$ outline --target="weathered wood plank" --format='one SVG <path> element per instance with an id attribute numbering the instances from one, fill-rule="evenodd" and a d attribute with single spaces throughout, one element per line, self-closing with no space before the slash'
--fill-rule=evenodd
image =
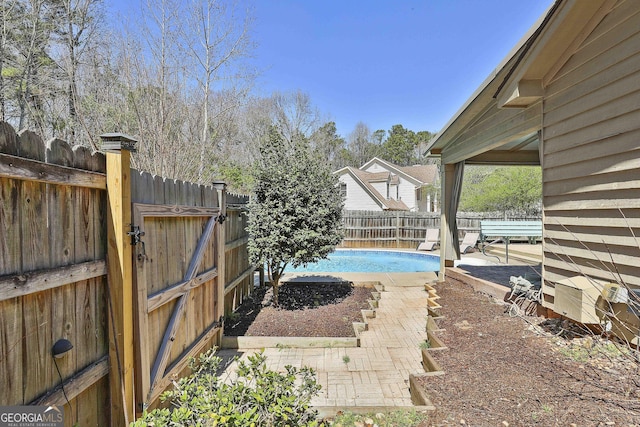
<path id="1" fill-rule="evenodd" d="M 106 179 L 104 175 L 99 173 L 79 170 L 73 168 L 49 164 L 39 161 L 22 158 L 5 154 L 0 154 L 0 175 L 21 180 L 82 187 L 104 189 L 106 188 Z"/>
<path id="2" fill-rule="evenodd" d="M 239 275 L 235 278 L 229 283 L 225 286 L 225 295 L 226 295 L 233 291 L 234 288 L 250 275 L 252 275 L 256 268 L 256 266 L 251 266 L 245 270 Z"/>
<path id="3" fill-rule="evenodd" d="M 23 390 L 25 402 L 30 402 L 55 384 L 53 373 L 54 368 L 51 353 L 53 344 L 51 336 L 51 305 L 52 295 L 51 290 L 45 291 L 23 297 L 23 315 L 24 341 L 23 364 L 25 368 L 23 372 L 24 378 Z"/>
<path id="4" fill-rule="evenodd" d="M 40 270 L 27 273 L 4 276 L 0 278 L 0 301 L 30 294 L 63 286 L 75 282 L 95 278 L 106 274 L 106 262 L 103 260 L 98 260 L 67 266 L 57 268 Z"/>
<path id="5" fill-rule="evenodd" d="M 74 349 L 60 358 L 54 360 L 60 372 L 61 379 L 54 374 L 54 383 L 57 384 L 71 377 L 76 371 L 78 355 L 82 355 L 85 350 L 76 333 L 78 329 L 90 328 L 86 323 L 86 319 L 76 316 L 76 303 L 75 286 L 71 285 L 68 285 L 51 290 L 51 324 L 52 342 L 54 343 L 58 340 L 63 338 L 67 339 L 74 345 Z M 73 420 L 77 419 L 78 407 L 78 401 L 70 399 L 70 403 L 65 410 L 65 414 Z"/>
<path id="6" fill-rule="evenodd" d="M 74 399 L 88 388 L 104 377 L 109 373 L 109 368 L 108 357 L 106 356 L 91 364 L 64 382 L 64 389 L 67 395 L 70 400 Z M 61 406 L 66 404 L 66 400 L 61 387 L 57 387 L 52 392 L 37 399 L 33 400 L 32 404 L 41 405 L 57 405 Z"/>
<path id="7" fill-rule="evenodd" d="M 234 240 L 225 244 L 225 252 L 228 252 L 241 246 L 247 244 L 249 240 L 249 236 L 245 236 Z"/>
<path id="8" fill-rule="evenodd" d="M 76 320 L 74 335 L 75 372 L 79 371 L 106 354 L 106 334 L 105 313 L 100 313 L 97 304 L 102 303 L 102 311 L 106 308 L 105 301 L 99 301 L 98 292 L 104 299 L 105 293 L 103 284 L 106 280 L 107 269 L 106 262 L 106 248 L 96 249 L 101 245 L 105 245 L 104 241 L 106 234 L 105 199 L 103 190 L 92 188 L 73 187 L 74 198 L 73 213 L 74 234 L 73 259 L 77 264 L 97 269 L 93 274 L 86 274 L 73 278 L 77 281 L 74 285 L 75 303 L 73 314 Z M 97 394 L 86 393 L 73 400 L 78 409 L 74 422 L 93 422 L 99 404 Z M 87 147 L 76 146 L 73 150 L 73 167 L 84 170 L 96 170 L 95 158 Z"/>
<path id="9" fill-rule="evenodd" d="M 136 402 L 146 402 L 146 397 L 149 391 L 150 385 L 150 372 L 151 368 L 150 363 L 149 347 L 150 339 L 149 320 L 147 302 L 147 281 L 148 255 L 144 254 L 142 258 L 138 257 L 135 263 L 134 286 L 136 331 L 135 341 L 137 345 L 136 370 Z M 141 231 L 145 229 L 145 224 L 144 219 L 138 210 L 133 208 L 133 220 L 135 224 L 141 227 Z M 148 241 L 145 234 L 145 254 Z M 148 251 L 154 248 L 150 245 Z M 136 407 L 136 412 L 140 409 Z"/>
<path id="10" fill-rule="evenodd" d="M 47 200 L 49 228 L 49 238 L 50 246 L 48 250 L 51 267 L 66 266 L 74 262 L 74 231 L 73 188 L 67 185 L 47 184 Z M 72 376 L 76 370 L 77 354 L 82 354 L 84 349 L 79 345 L 76 333 L 77 320 L 84 320 L 76 316 L 75 310 L 76 306 L 75 289 L 73 285 L 65 285 L 51 290 L 51 331 L 53 343 L 62 338 L 70 340 L 74 345 L 75 351 L 70 352 L 62 358 L 53 360 L 57 366 L 56 372 L 61 376 L 60 381 Z M 73 154 L 71 149 L 65 141 L 54 139 L 46 143 L 45 157 L 46 163 L 69 167 L 73 165 Z M 72 424 L 78 415 L 78 402 L 74 398 L 65 408 L 65 424 Z M 53 372 L 54 382 L 59 383 Z"/>
<path id="11" fill-rule="evenodd" d="M 188 300 L 188 294 L 184 294 L 178 300 L 173 311 L 154 362 L 151 372 L 151 393 L 156 388 L 158 383 L 165 375 L 165 370 L 170 358 L 173 344 L 175 340 L 179 325 L 182 321 L 182 317 L 186 308 Z"/>
<path id="12" fill-rule="evenodd" d="M 186 323 L 186 329 L 197 327 L 189 322 L 182 322 L 182 317 L 190 300 L 189 291 L 187 291 L 179 300 L 175 308 L 163 339 L 159 353 L 152 369 L 152 384 L 156 383 L 162 375 L 171 355 L 176 335 L 181 328 L 181 323 Z M 198 240 L 191 256 L 190 261 L 184 276 L 184 281 L 190 281 L 196 276 L 205 248 L 211 237 L 217 223 L 214 217 L 210 218 L 204 231 Z M 182 341 L 185 347 L 191 340 L 187 339 Z M 186 235 L 193 236 L 192 231 L 188 231 Z M 187 224 L 193 227 L 193 223 Z M 181 353 L 184 348 L 180 348 Z M 187 318 L 187 320 L 196 320 Z"/>
<path id="13" fill-rule="evenodd" d="M 0 345 L 0 387 L 3 391 L 0 395 L 0 405 L 6 406 L 11 405 L 21 405 L 25 403 L 23 396 L 23 377 L 24 371 L 28 368 L 24 365 L 23 350 L 23 337 L 22 328 L 23 312 L 22 301 L 19 297 L 0 302 Z"/>
<path id="14" fill-rule="evenodd" d="M 181 255 L 181 279 L 184 279 L 197 244 L 197 236 L 194 236 L 193 225 L 198 218 L 192 218 L 181 216 L 177 223 L 179 228 L 177 239 Z M 189 301 L 189 292 L 183 297 L 185 305 L 181 315 L 180 321 L 176 325 L 176 329 L 174 335 L 181 337 L 177 342 L 173 342 L 170 348 L 170 355 L 168 359 L 169 363 L 172 363 L 179 358 L 187 344 L 191 339 L 191 335 L 190 325 L 186 318 L 187 309 Z M 178 205 L 188 206 L 189 196 L 189 183 L 179 180 L 176 183 Z M 174 310 L 178 310 L 179 298 Z M 166 330 L 163 339 L 167 336 Z"/>
<path id="15" fill-rule="evenodd" d="M 50 354 L 52 345 L 51 330 L 51 290 L 41 292 L 23 297 L 23 318 L 24 342 L 23 365 L 27 368 L 24 372 L 23 401 L 31 401 L 45 390 L 53 385 L 53 365 Z M 47 215 L 46 200 L 46 184 L 39 182 L 21 181 L 22 190 L 20 204 L 21 216 L 20 220 L 22 255 L 21 271 L 28 271 L 48 268 L 50 265 L 49 254 L 41 248 L 49 248 L 49 235 L 46 222 L 41 220 Z M 28 131 L 24 131 L 19 134 L 19 155 L 43 161 L 45 154 L 44 144 L 38 136 Z"/>
<path id="16" fill-rule="evenodd" d="M 136 203 L 135 206 L 145 217 L 176 217 L 180 218 L 187 217 L 204 217 L 215 216 L 219 212 L 219 208 L 200 207 L 179 205 L 157 205 L 142 203 Z"/>
<path id="17" fill-rule="evenodd" d="M 10 179 L 0 178 L 0 275 L 7 274 L 12 274 L 21 271 L 21 256 L 20 223 L 22 199 L 21 191 L 22 187 L 19 181 Z"/>
<path id="18" fill-rule="evenodd" d="M 8 154 L 13 155 L 17 155 L 18 151 L 17 135 L 15 131 L 11 125 L 6 122 L 0 122 L 0 153 Z"/>
<path id="19" fill-rule="evenodd" d="M 149 296 L 148 301 L 148 313 L 156 310 L 163 305 L 183 295 L 190 290 L 196 288 L 209 281 L 217 277 L 217 270 L 215 267 L 204 272 L 192 279 L 183 281 Z"/>
<path id="20" fill-rule="evenodd" d="M 45 146 L 41 137 L 32 131 L 28 130 L 22 130 L 18 132 L 18 155 L 23 158 L 34 160 L 41 162 L 45 162 Z"/>
<path id="21" fill-rule="evenodd" d="M 49 241 L 50 245 L 48 249 L 51 267 L 66 266 L 74 262 L 74 229 L 73 192 L 71 187 L 65 185 L 47 184 L 47 200 L 49 228 Z M 77 317 L 75 311 L 76 303 L 74 286 L 66 285 L 51 289 L 51 330 L 53 343 L 62 338 L 70 340 L 76 347 L 76 351 L 71 352 L 64 357 L 56 361 L 63 380 L 71 376 L 75 372 L 77 355 L 85 350 L 78 342 L 76 335 L 76 321 L 84 319 Z M 46 143 L 45 159 L 47 163 L 68 167 L 73 165 L 73 152 L 67 143 L 56 138 Z M 73 401 L 69 410 L 77 419 L 77 402 Z"/>
<path id="22" fill-rule="evenodd" d="M 164 376 L 159 380 L 151 391 L 149 397 L 148 401 L 154 401 L 159 398 L 160 395 L 171 383 L 173 376 L 181 372 L 187 365 L 190 358 L 195 357 L 207 350 L 213 337 L 217 334 L 221 332 L 221 326 L 217 324 L 214 324 L 207 329 L 201 336 L 190 345 L 177 361 L 168 368 Z"/>

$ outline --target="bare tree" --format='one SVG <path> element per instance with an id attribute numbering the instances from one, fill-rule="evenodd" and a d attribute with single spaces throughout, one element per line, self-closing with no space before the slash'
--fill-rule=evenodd
<path id="1" fill-rule="evenodd" d="M 55 11 L 57 22 L 55 33 L 58 37 L 58 41 L 62 47 L 61 52 L 63 52 L 59 60 L 59 66 L 64 72 L 66 76 L 67 119 L 64 131 L 64 137 L 71 144 L 75 143 L 79 114 L 78 74 L 82 59 L 98 30 L 101 16 L 99 11 L 103 0 L 63 0 L 55 3 Z"/>
<path id="2" fill-rule="evenodd" d="M 10 0 L 0 0 L 0 85 L 0 121 L 4 121 L 7 120 L 6 109 L 6 89 L 4 71 L 7 56 L 13 56 L 14 52 L 10 52 L 9 43 L 10 36 L 15 33 L 15 23 L 18 22 L 17 13 L 17 2 Z"/>
<path id="3" fill-rule="evenodd" d="M 318 127 L 320 120 L 320 112 L 313 106 L 309 95 L 299 90 L 298 91 L 289 93 L 282 93 L 276 92 L 272 97 L 272 101 L 274 108 L 274 122 L 280 129 L 284 137 L 291 141 L 301 136 L 308 138 Z"/>
<path id="4" fill-rule="evenodd" d="M 251 24 L 251 17 L 247 11 L 241 11 L 237 2 L 230 3 L 218 0 L 192 0 L 188 12 L 189 25 L 182 26 L 188 55 L 192 63 L 189 74 L 195 79 L 201 92 L 200 104 L 201 116 L 201 131 L 198 143 L 199 161 L 196 180 L 202 183 L 205 179 L 205 168 L 211 159 L 212 140 L 219 136 L 223 127 L 228 125 L 228 111 L 237 109 L 249 86 L 245 82 L 248 75 L 241 72 L 240 60 L 248 55 L 252 47 L 249 31 Z M 218 95 L 213 95 L 214 90 L 219 91 Z"/>
<path id="5" fill-rule="evenodd" d="M 349 148 L 356 164 L 351 166 L 358 166 L 362 165 L 368 160 L 372 153 L 372 136 L 369 128 L 364 122 L 358 122 L 353 130 L 349 135 L 348 140 Z"/>
<path id="6" fill-rule="evenodd" d="M 48 44 L 50 39 L 52 15 L 47 0 L 30 0 L 16 3 L 20 19 L 20 23 L 15 27 L 14 40 L 15 57 L 13 85 L 17 107 L 17 120 L 18 128 L 33 127 L 43 136 L 51 135 L 46 126 L 45 98 L 51 87 L 51 81 L 47 79 L 52 63 L 47 51 Z"/>

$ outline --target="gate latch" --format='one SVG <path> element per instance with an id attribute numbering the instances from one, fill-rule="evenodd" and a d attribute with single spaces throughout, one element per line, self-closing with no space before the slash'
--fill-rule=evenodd
<path id="1" fill-rule="evenodd" d="M 141 261 L 147 258 L 145 248 L 145 243 L 140 238 L 145 235 L 145 232 L 140 230 L 140 226 L 138 226 L 131 224 L 131 231 L 126 233 L 131 237 L 131 245 L 135 246 L 140 242 L 142 246 L 141 252 L 137 258 Z"/>

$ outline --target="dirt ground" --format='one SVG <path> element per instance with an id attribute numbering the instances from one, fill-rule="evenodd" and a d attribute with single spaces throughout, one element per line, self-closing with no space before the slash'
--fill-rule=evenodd
<path id="1" fill-rule="evenodd" d="M 444 375 L 426 377 L 421 383 L 437 410 L 430 415 L 429 426 L 640 426 L 640 368 L 633 354 L 620 354 L 610 342 L 566 321 L 526 316 L 509 316 L 505 305 L 475 291 L 467 284 L 450 279 L 445 283 L 437 285 L 442 318 L 436 320 L 442 331 L 437 333 L 449 350 L 432 352 L 444 371 Z M 280 292 L 281 306 L 277 309 L 272 306 L 269 293 L 257 295 L 239 311 L 235 324 L 228 320 L 224 330 L 226 335 L 299 336 L 354 336 L 349 322 L 360 319 L 360 308 L 367 308 L 371 290 L 343 285 L 323 285 L 316 290 L 306 285 L 294 285 L 288 290 L 283 286 Z M 296 304 L 288 297 L 299 298 Z"/>
<path id="2" fill-rule="evenodd" d="M 469 285 L 453 280 L 437 286 L 442 317 L 437 325 L 445 330 L 438 335 L 450 349 L 434 354 L 446 374 L 438 377 L 429 377 L 423 384 L 437 409 L 431 418 L 431 425 L 516 426 L 640 426 L 640 369 L 632 354 L 619 354 L 611 343 L 574 324 L 558 319 L 546 319 L 534 317 L 512 317 L 505 313 L 505 306 L 473 291 Z"/>

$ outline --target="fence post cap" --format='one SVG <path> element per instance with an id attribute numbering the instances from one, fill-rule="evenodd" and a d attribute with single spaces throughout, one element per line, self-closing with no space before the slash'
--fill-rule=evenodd
<path id="1" fill-rule="evenodd" d="M 122 133 L 107 133 L 100 135 L 102 142 L 101 148 L 105 151 L 118 152 L 122 150 L 126 150 L 132 152 L 137 152 L 137 139 Z"/>
<path id="2" fill-rule="evenodd" d="M 224 190 L 226 187 L 226 182 L 222 181 L 213 181 L 212 184 L 212 186 L 218 190 Z"/>

